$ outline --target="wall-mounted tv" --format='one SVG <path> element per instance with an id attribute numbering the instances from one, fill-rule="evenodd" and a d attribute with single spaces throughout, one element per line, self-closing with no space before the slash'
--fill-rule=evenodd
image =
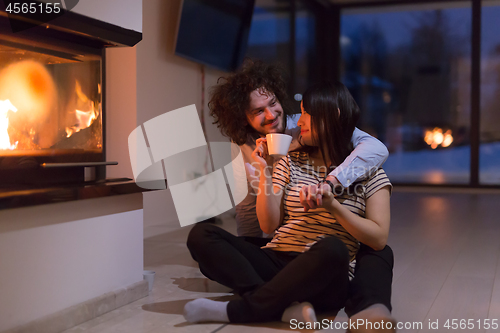
<path id="1" fill-rule="evenodd" d="M 226 71 L 233 71 L 240 66 L 245 55 L 255 0 L 184 0 L 182 5 L 175 50 L 176 55 Z"/>

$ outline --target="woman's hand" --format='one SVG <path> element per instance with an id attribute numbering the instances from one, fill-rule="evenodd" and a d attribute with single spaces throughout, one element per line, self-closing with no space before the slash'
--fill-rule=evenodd
<path id="1" fill-rule="evenodd" d="M 260 138 L 256 140 L 256 147 L 252 154 L 252 158 L 256 161 L 260 168 L 259 185 L 257 193 L 256 210 L 257 216 L 261 230 L 266 234 L 270 234 L 276 230 L 282 223 L 284 214 L 283 211 L 283 198 L 284 192 L 277 186 L 273 186 L 272 180 L 273 172 L 272 168 L 273 162 L 273 157 L 268 155 L 267 142 L 265 138 Z"/>
<path id="2" fill-rule="evenodd" d="M 261 169 L 265 169 L 267 166 L 272 165 L 272 157 L 268 155 L 267 139 L 265 138 L 260 138 L 256 140 L 256 147 L 252 154 L 252 158 L 258 163 Z"/>
<path id="3" fill-rule="evenodd" d="M 334 193 L 332 193 L 330 185 L 322 182 L 316 185 L 307 185 L 302 187 L 299 194 L 299 198 L 300 202 L 304 207 L 304 211 L 306 212 L 310 209 L 314 209 L 320 207 L 326 209 L 336 207 L 334 206 L 340 203 L 335 199 Z"/>
<path id="4" fill-rule="evenodd" d="M 307 186 L 303 186 L 300 191 L 299 196 L 300 203 L 304 208 L 305 213 L 310 209 L 314 209 L 320 207 L 322 200 L 322 195 L 320 190 L 324 187 L 323 185 L 328 185 L 323 182 L 321 182 L 316 185 Z M 341 186 L 340 182 L 339 182 L 335 176 L 330 175 L 325 179 L 332 183 L 335 188 L 339 185 Z M 311 191 L 314 191 L 312 197 L 310 194 Z M 328 187 L 331 194 L 331 188 L 329 185 Z M 325 191 L 328 190 L 325 186 L 324 192 Z"/>

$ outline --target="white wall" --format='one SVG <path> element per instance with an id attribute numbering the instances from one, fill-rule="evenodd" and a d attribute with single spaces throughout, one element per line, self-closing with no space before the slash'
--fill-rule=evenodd
<path id="1" fill-rule="evenodd" d="M 201 105 L 202 95 L 202 78 L 201 65 L 174 55 L 174 43 L 181 5 L 181 0 L 145 0 L 143 4 L 143 40 L 136 46 L 137 50 L 137 124 L 141 124 L 150 119 L 169 111 L 174 110 L 195 103 L 199 113 L 205 112 L 205 121 L 207 141 L 228 141 L 220 133 L 216 126 L 212 125 L 213 120 L 208 114 L 208 97 L 209 88 L 216 83 L 217 79 L 226 73 L 206 67 L 205 72 L 205 95 L 204 106 Z M 146 229 L 155 230 L 159 233 L 167 229 L 161 227 L 179 227 L 177 217 L 169 190 L 145 193 L 144 199 L 144 223 Z M 152 233 L 145 231 L 149 236 Z"/>
<path id="2" fill-rule="evenodd" d="M 106 178 L 133 178 L 128 149 L 128 136 L 136 127 L 137 109 L 136 58 L 136 47 L 121 47 L 119 48 L 110 48 L 106 50 L 106 156 L 106 161 L 117 161 L 118 165 L 106 167 Z"/>
<path id="3" fill-rule="evenodd" d="M 72 11 L 87 16 L 94 18 L 129 29 L 141 32 L 142 30 L 142 0 L 80 0 Z"/>
<path id="4" fill-rule="evenodd" d="M 147 120 L 168 111 L 195 103 L 200 113 L 201 110 L 202 80 L 201 65 L 175 55 L 175 38 L 182 0 L 148 0 L 143 2 L 143 39 L 137 46 L 137 95 L 138 115 L 137 121 L 140 125 Z M 208 89 L 216 83 L 217 79 L 226 73 L 206 67 L 205 80 L 205 104 L 203 109 L 207 112 L 208 94 Z M 211 125 L 212 121 L 207 115 L 205 123 L 209 140 L 227 140 L 222 137 L 216 127 Z"/>
<path id="5" fill-rule="evenodd" d="M 86 200 L 0 211 L 0 301 L 0 331 L 16 327 L 117 289 L 127 287 L 142 280 L 143 260 L 143 250 L 142 195 L 137 194 Z"/>

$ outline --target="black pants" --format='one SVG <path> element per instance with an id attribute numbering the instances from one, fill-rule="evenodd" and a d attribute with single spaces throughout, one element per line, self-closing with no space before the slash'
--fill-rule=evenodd
<path id="1" fill-rule="evenodd" d="M 348 300 L 345 306 L 345 312 L 350 317 L 363 310 L 371 305 L 379 303 L 384 304 L 391 312 L 392 308 L 391 303 L 393 269 L 394 261 L 392 249 L 387 245 L 382 251 L 376 251 L 362 243 L 356 257 L 355 277 L 350 283 Z M 253 237 L 241 237 L 247 241 L 257 245 L 260 247 L 266 245 L 271 239 Z"/>
<path id="2" fill-rule="evenodd" d="M 319 241 L 305 253 L 285 252 L 262 249 L 258 246 L 233 235 L 216 226 L 208 224 L 196 224 L 190 232 L 187 244 L 192 256 L 199 264 L 201 272 L 207 277 L 233 289 L 241 295 L 243 299 L 230 301 L 228 305 L 228 316 L 230 321 L 235 323 L 272 321 L 280 319 L 285 309 L 294 301 L 311 302 L 317 311 L 329 310 L 338 311 L 344 306 L 348 296 L 349 284 L 348 273 L 349 257 L 347 248 L 343 242 L 334 237 L 328 237 Z"/>
<path id="3" fill-rule="evenodd" d="M 355 275 L 350 284 L 348 301 L 346 302 L 345 309 L 346 314 L 350 317 L 363 310 L 371 305 L 379 303 L 383 304 L 392 312 L 391 299 L 392 281 L 393 273 L 394 259 L 392 250 L 387 244 L 382 251 L 376 251 L 362 243 L 356 257 Z"/>

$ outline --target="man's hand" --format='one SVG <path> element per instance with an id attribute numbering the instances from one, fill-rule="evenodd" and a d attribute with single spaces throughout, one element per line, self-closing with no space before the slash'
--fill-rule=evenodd
<path id="1" fill-rule="evenodd" d="M 323 207 L 324 205 L 329 203 L 329 201 L 334 200 L 334 193 L 332 193 L 329 183 L 322 182 L 315 185 L 310 185 L 302 187 L 299 193 L 300 204 L 304 207 L 304 211 L 306 212 L 310 209 L 314 209 L 319 207 Z M 335 176 L 329 176 L 325 179 L 333 183 L 334 186 L 340 184 Z M 325 198 L 328 202 L 324 202 Z"/>

